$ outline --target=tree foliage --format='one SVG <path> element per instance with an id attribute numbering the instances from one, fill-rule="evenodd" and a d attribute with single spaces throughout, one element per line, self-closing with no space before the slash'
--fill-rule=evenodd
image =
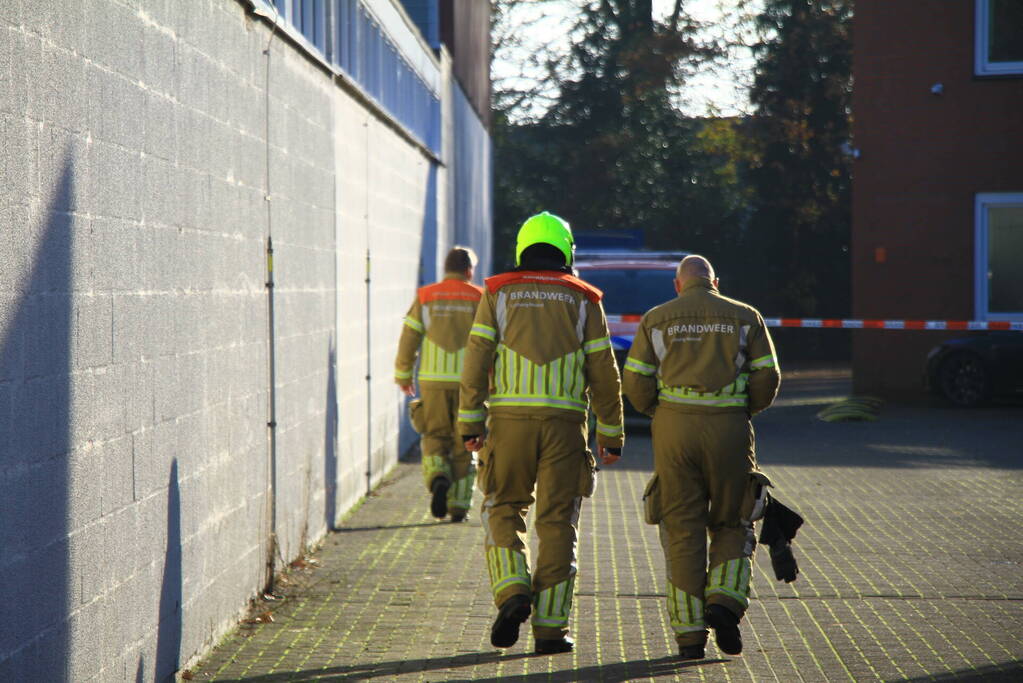
<path id="1" fill-rule="evenodd" d="M 849 306 L 849 261 L 851 158 L 849 154 L 851 90 L 851 0 L 767 0 L 756 21 L 761 41 L 754 46 L 757 63 L 751 98 L 756 110 L 749 123 L 750 152 L 749 177 L 754 207 L 750 228 L 750 246 L 762 256 L 758 278 L 770 287 L 770 310 L 791 311 L 788 315 L 845 315 Z"/>

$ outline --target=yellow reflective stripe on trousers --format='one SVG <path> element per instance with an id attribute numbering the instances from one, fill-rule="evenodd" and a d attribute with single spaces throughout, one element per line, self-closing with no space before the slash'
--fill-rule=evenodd
<path id="1" fill-rule="evenodd" d="M 440 476 L 444 476 L 450 479 L 451 475 L 450 468 L 447 458 L 437 455 L 424 454 L 422 457 L 422 470 L 425 484 L 428 490 L 432 484 L 435 477 Z"/>
<path id="2" fill-rule="evenodd" d="M 487 550 L 486 556 L 492 591 L 495 598 L 505 589 L 513 585 L 520 584 L 530 588 L 530 579 L 525 557 L 523 553 L 508 548 L 492 547 Z"/>
<path id="3" fill-rule="evenodd" d="M 677 588 L 669 581 L 667 585 L 667 604 L 671 626 L 674 632 L 678 634 L 704 630 L 704 601 L 699 597 L 691 595 Z"/>
<path id="4" fill-rule="evenodd" d="M 534 613 L 531 621 L 533 626 L 538 626 L 556 628 L 563 628 L 567 627 L 574 594 L 574 575 L 552 587 L 545 589 L 534 596 Z"/>
<path id="5" fill-rule="evenodd" d="M 711 569 L 708 573 L 705 593 L 708 597 L 715 594 L 725 595 L 737 601 L 744 608 L 748 607 L 752 564 L 750 558 L 742 557 L 725 562 Z"/>
<path id="6" fill-rule="evenodd" d="M 473 492 L 473 486 L 475 479 L 475 472 L 471 471 L 467 476 L 457 480 L 451 487 L 448 494 L 448 504 L 449 508 L 457 508 L 467 510 L 471 508 Z"/>
<path id="7" fill-rule="evenodd" d="M 454 352 L 447 351 L 428 339 L 424 339 L 421 348 L 419 374 L 419 380 L 455 382 L 460 381 L 465 351 L 464 348 Z"/>
<path id="8" fill-rule="evenodd" d="M 495 390 L 490 399 L 491 405 L 549 407 L 554 407 L 584 412 L 588 404 L 584 393 L 586 385 L 584 373 L 585 364 L 583 350 L 578 350 L 545 364 L 534 363 L 503 344 L 498 344 L 494 372 Z"/>
<path id="9" fill-rule="evenodd" d="M 425 329 L 422 323 L 418 320 L 407 315 L 404 319 L 404 324 L 408 326 L 412 329 L 420 333 L 424 333 Z"/>
<path id="10" fill-rule="evenodd" d="M 754 370 L 776 367 L 776 358 L 772 355 L 766 355 L 751 361 L 750 368 Z"/>
<path id="11" fill-rule="evenodd" d="M 624 369 L 646 376 L 653 376 L 656 372 L 656 366 L 639 361 L 630 357 L 625 360 Z"/>

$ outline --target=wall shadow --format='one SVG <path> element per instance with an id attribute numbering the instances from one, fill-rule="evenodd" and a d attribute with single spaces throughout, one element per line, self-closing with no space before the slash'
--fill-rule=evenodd
<path id="1" fill-rule="evenodd" d="M 61 176 L 52 192 L 38 240 L 11 225 L 3 227 L 2 239 L 37 245 L 28 278 L 6 285 L 16 299 L 10 319 L 0 319 L 0 476 L 0 582 L 5 588 L 4 606 L 0 609 L 0 680 L 69 680 L 69 616 L 81 597 L 73 592 L 69 572 L 69 513 L 71 442 L 70 432 L 72 300 L 72 255 L 75 195 L 73 155 L 68 151 L 63 160 Z M 0 264 L 10 276 L 15 275 L 10 264 Z M 0 317 L 6 311 L 0 300 Z"/>
<path id="2" fill-rule="evenodd" d="M 167 526 L 165 557 L 159 605 L 159 620 L 154 668 L 156 681 L 172 681 L 180 665 L 180 648 L 182 636 L 182 600 L 183 582 L 181 528 L 181 510 L 180 489 L 178 477 L 178 464 L 176 458 L 172 461 L 168 483 Z"/>
<path id="3" fill-rule="evenodd" d="M 338 412 L 336 378 L 336 352 L 334 343 L 332 338 L 329 344 L 327 361 L 328 375 L 326 393 L 324 444 L 324 475 L 325 497 L 324 511 L 326 527 L 329 532 L 336 528 L 338 473 L 337 448 Z"/>

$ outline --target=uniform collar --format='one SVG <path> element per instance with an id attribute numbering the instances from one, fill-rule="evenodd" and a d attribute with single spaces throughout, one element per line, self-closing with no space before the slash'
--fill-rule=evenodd
<path id="1" fill-rule="evenodd" d="M 698 288 L 701 289 L 713 291 L 717 291 L 710 279 L 701 277 L 688 281 L 682 288 L 678 294 L 680 297 Z"/>
<path id="2" fill-rule="evenodd" d="M 443 279 L 446 280 L 459 280 L 464 282 L 468 281 L 464 273 L 452 272 L 445 272 Z"/>

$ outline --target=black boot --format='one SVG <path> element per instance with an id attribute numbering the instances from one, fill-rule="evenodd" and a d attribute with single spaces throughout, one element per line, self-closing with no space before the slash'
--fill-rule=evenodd
<path id="1" fill-rule="evenodd" d="M 431 508 L 431 512 L 434 517 L 442 519 L 447 515 L 447 494 L 450 488 L 450 481 L 445 477 L 439 476 L 434 479 L 431 488 L 432 495 Z"/>
<path id="2" fill-rule="evenodd" d="M 554 654 L 570 652 L 574 649 L 574 641 L 570 638 L 566 636 L 558 639 L 535 639 L 535 650 L 536 654 Z"/>
<path id="3" fill-rule="evenodd" d="M 451 513 L 451 523 L 459 523 L 463 522 L 467 519 L 468 515 L 467 511 L 463 510 L 452 510 Z"/>
<path id="4" fill-rule="evenodd" d="M 705 649 L 704 645 L 690 645 L 688 646 L 679 646 L 679 659 L 686 660 L 694 660 L 703 659 L 705 656 Z"/>
<path id="5" fill-rule="evenodd" d="M 739 617 L 722 605 L 716 604 L 706 606 L 704 618 L 706 625 L 714 630 L 716 643 L 719 649 L 723 652 L 730 655 L 739 655 L 742 651 L 742 640 L 738 625 Z"/>
<path id="6" fill-rule="evenodd" d="M 499 609 L 498 614 L 492 626 L 491 633 L 491 642 L 494 647 L 503 648 L 509 648 L 517 642 L 519 634 L 519 626 L 529 618 L 531 611 L 531 601 L 528 596 L 517 593 L 504 602 Z"/>

